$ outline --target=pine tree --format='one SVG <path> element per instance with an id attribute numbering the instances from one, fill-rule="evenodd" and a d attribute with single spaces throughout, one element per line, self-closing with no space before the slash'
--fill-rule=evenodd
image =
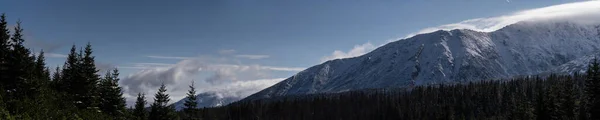
<path id="1" fill-rule="evenodd" d="M 147 102 L 145 99 L 145 94 L 141 93 L 138 93 L 138 95 L 135 104 L 133 112 L 133 116 L 138 120 L 147 120 L 148 114 L 145 108 L 145 106 Z"/>
<path id="2" fill-rule="evenodd" d="M 42 93 L 45 88 L 43 85 L 45 81 L 46 77 L 45 61 L 42 53 L 39 62 L 31 55 L 31 51 L 24 46 L 25 39 L 24 41 L 23 29 L 20 21 L 17 21 L 13 34 L 9 43 L 10 48 L 8 52 L 6 53 L 8 56 L 6 60 L 6 68 L 8 68 L 6 75 L 6 81 L 10 81 L 6 84 L 8 98 L 11 98 L 7 102 L 7 107 L 9 111 L 19 113 L 19 119 L 40 119 L 47 114 L 36 114 L 36 113 L 48 111 L 44 105 L 45 100 Z M 36 67 L 36 64 L 40 66 L 39 71 Z"/>
<path id="3" fill-rule="evenodd" d="M 188 90 L 187 96 L 184 104 L 185 108 L 184 107 L 185 119 L 191 120 L 192 119 L 197 119 L 200 117 L 196 115 L 198 110 L 197 105 L 197 98 L 196 91 L 194 86 L 194 82 L 193 80 L 190 86 L 189 85 L 190 90 Z"/>
<path id="4" fill-rule="evenodd" d="M 21 23 L 19 20 L 14 28 L 14 32 L 11 38 L 10 47 L 13 49 L 9 52 L 8 67 L 10 72 L 8 74 L 8 80 L 13 80 L 7 86 L 10 92 L 9 95 L 16 95 L 12 97 L 30 97 L 36 94 L 35 87 L 37 86 L 29 86 L 34 82 L 30 79 L 32 78 L 31 73 L 33 65 L 34 59 L 31 55 L 29 50 L 24 46 L 23 30 L 21 27 Z"/>
<path id="5" fill-rule="evenodd" d="M 112 116 L 115 119 L 124 119 L 126 112 L 125 104 L 125 100 L 122 96 L 122 89 L 118 84 L 119 79 L 118 77 L 119 73 L 117 69 L 113 69 L 112 73 L 108 70 L 104 78 L 100 82 L 98 91 L 100 96 L 99 108 L 105 113 Z"/>
<path id="6" fill-rule="evenodd" d="M 98 93 L 100 98 L 99 101 L 99 109 L 103 112 L 109 114 L 111 114 L 115 112 L 109 100 L 111 99 L 110 92 L 111 82 L 113 77 L 110 75 L 112 75 L 110 71 L 107 71 L 103 79 L 100 80 L 98 88 Z"/>
<path id="7" fill-rule="evenodd" d="M 4 13 L 3 12 L 1 16 L 0 14 L 0 91 L 0 119 L 6 119 L 10 118 L 15 119 L 11 117 L 9 112 L 5 108 L 4 100 L 8 98 L 9 97 L 3 97 L 6 95 L 4 91 L 10 90 L 10 84 L 14 81 L 9 78 L 9 56 L 10 48 L 9 44 L 10 36 L 10 32 L 8 28 L 7 23 L 6 17 Z"/>
<path id="8" fill-rule="evenodd" d="M 550 115 L 546 102 L 548 102 L 547 97 L 547 88 L 543 85 L 541 80 L 536 80 L 537 83 L 536 84 L 535 88 L 537 92 L 535 96 L 536 96 L 535 103 L 535 114 L 537 118 L 535 119 L 540 120 L 546 120 L 550 119 Z"/>
<path id="9" fill-rule="evenodd" d="M 45 61 L 44 52 L 42 49 L 38 55 L 35 60 L 35 65 L 34 63 L 32 74 L 33 76 L 32 81 L 33 79 L 32 85 L 35 89 L 39 89 L 38 91 L 42 90 L 40 89 L 45 89 L 46 85 L 49 83 L 50 79 L 49 71 L 45 65 Z"/>
<path id="10" fill-rule="evenodd" d="M 57 81 L 57 85 L 58 91 L 65 92 L 74 104 L 80 109 L 88 109 L 94 111 L 98 110 L 97 106 L 98 103 L 97 86 L 99 78 L 98 72 L 93 59 L 91 46 L 89 42 L 85 49 L 84 53 L 82 49 L 78 54 L 75 45 L 73 45 L 68 56 L 62 71 L 61 80 Z"/>
<path id="11" fill-rule="evenodd" d="M 49 81 L 50 81 L 50 75 L 48 68 L 46 67 L 45 60 L 44 52 L 45 51 L 41 50 L 36 59 L 34 74 L 35 74 L 37 79 L 44 84 L 45 84 Z"/>
<path id="12" fill-rule="evenodd" d="M 61 78 L 59 81 L 55 81 L 56 88 L 59 93 L 62 93 L 63 97 L 68 103 L 69 104 L 75 105 L 76 107 L 80 109 L 85 108 L 83 109 L 87 108 L 86 106 L 82 105 L 82 84 L 81 86 L 82 81 L 81 66 L 79 54 L 76 50 L 76 46 L 74 45 L 70 48 L 70 52 L 67 57 L 65 64 L 63 65 L 60 77 Z"/>
<path id="13" fill-rule="evenodd" d="M 555 119 L 560 119 L 562 114 L 559 112 L 561 112 L 560 108 L 561 108 L 560 104 L 562 103 L 561 101 L 559 89 L 556 84 L 557 83 L 554 83 L 548 88 L 546 94 L 543 96 L 546 98 L 544 102 L 544 109 L 547 110 L 549 118 L 554 120 Z M 551 79 L 549 80 L 553 80 L 555 79 Z M 550 78 L 552 78 L 551 76 Z"/>
<path id="14" fill-rule="evenodd" d="M 57 82 L 61 80 L 61 69 L 57 66 L 55 69 L 54 74 L 53 72 L 52 78 L 51 80 L 53 84 L 52 85 L 56 90 L 57 86 Z"/>
<path id="15" fill-rule="evenodd" d="M 112 84 L 111 91 L 113 94 L 112 100 L 113 105 L 115 105 L 117 110 L 117 114 L 115 114 L 121 118 L 124 118 L 127 114 L 126 105 L 126 101 L 123 95 L 122 87 L 119 86 L 118 82 L 120 81 L 119 76 L 120 73 L 119 73 L 118 69 L 114 68 L 112 72 Z"/>
<path id="16" fill-rule="evenodd" d="M 563 96 L 560 97 L 563 98 L 561 102 L 562 102 L 560 106 L 561 113 L 563 114 L 563 118 L 560 119 L 576 118 L 576 96 L 574 84 L 574 80 L 573 79 L 569 77 L 567 80 L 561 83 L 560 83 L 563 88 L 562 92 L 561 92 Z"/>
<path id="17" fill-rule="evenodd" d="M 9 41 L 10 37 L 10 33 L 7 27 L 6 17 L 4 13 L 2 13 L 2 15 L 0 17 L 0 87 L 4 88 L 9 87 L 5 85 L 7 85 L 12 81 L 8 79 L 8 69 L 9 71 L 8 64 L 9 55 L 8 54 L 10 50 Z M 6 87 L 1 87 L 4 86 Z"/>
<path id="18" fill-rule="evenodd" d="M 175 119 L 175 109 L 172 107 L 174 106 L 169 106 L 168 103 L 170 100 L 169 95 L 165 93 L 167 91 L 166 87 L 163 83 L 156 94 L 155 95 L 154 102 L 151 106 L 151 109 L 149 117 L 150 120 L 168 120 Z"/>
<path id="19" fill-rule="evenodd" d="M 79 80 L 79 73 L 78 73 L 80 68 L 79 66 L 77 54 L 75 45 L 73 45 L 70 50 L 70 52 L 67 57 L 65 64 L 63 65 L 59 81 L 55 81 L 57 86 L 57 91 L 67 93 L 69 98 L 73 100 L 73 102 L 75 102 L 73 96 L 76 94 L 73 88 L 71 87 L 78 78 Z"/>
<path id="20" fill-rule="evenodd" d="M 600 119 L 600 108 L 600 64 L 596 58 L 594 58 L 588 67 L 587 74 L 585 91 L 587 100 L 587 109 L 589 116 L 590 114 L 590 119 Z"/>
<path id="21" fill-rule="evenodd" d="M 94 110 L 98 103 L 97 86 L 99 79 L 100 79 L 98 74 L 97 74 L 99 70 L 96 67 L 94 57 L 92 54 L 91 44 L 89 43 L 85 46 L 85 50 L 82 57 L 80 57 L 82 79 L 78 82 L 81 87 L 81 94 L 80 94 L 82 104 L 79 104 L 81 108 L 86 108 Z M 80 55 L 82 54 L 80 51 Z"/>
<path id="22" fill-rule="evenodd" d="M 7 23 L 6 17 L 4 13 L 0 16 L 0 91 L 0 119 L 7 119 L 12 118 L 9 112 L 6 108 L 4 103 L 5 99 L 11 98 L 9 97 L 3 97 L 6 95 L 5 91 L 10 90 L 10 89 L 12 85 L 11 85 L 14 81 L 10 78 L 9 73 L 10 72 L 9 65 L 9 52 L 11 52 L 10 46 L 9 44 L 10 36 L 10 32 L 8 28 Z"/>

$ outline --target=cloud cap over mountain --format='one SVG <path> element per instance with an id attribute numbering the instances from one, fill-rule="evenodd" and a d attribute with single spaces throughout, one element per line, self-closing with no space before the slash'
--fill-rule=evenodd
<path id="1" fill-rule="evenodd" d="M 521 11 L 506 15 L 496 17 L 471 19 L 463 21 L 456 23 L 443 25 L 435 27 L 426 28 L 416 33 L 409 34 L 406 38 L 411 37 L 418 34 L 428 33 L 440 30 L 467 29 L 483 32 L 489 32 L 497 30 L 504 27 L 521 21 L 536 20 L 552 20 L 569 19 L 570 21 L 583 23 L 588 24 L 595 24 L 600 22 L 600 1 L 583 1 L 585 2 L 580 2 L 557 5 L 552 6 Z"/>

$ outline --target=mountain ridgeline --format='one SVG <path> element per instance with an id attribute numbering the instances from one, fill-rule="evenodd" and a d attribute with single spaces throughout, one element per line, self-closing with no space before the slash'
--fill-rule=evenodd
<path id="1" fill-rule="evenodd" d="M 361 56 L 350 58 L 331 60 L 304 70 L 285 80 L 244 99 L 253 100 L 280 96 L 322 93 L 335 93 L 354 90 L 384 88 L 404 88 L 412 86 L 451 83 L 463 83 L 482 80 L 508 78 L 518 76 L 535 75 L 553 70 L 571 66 L 584 66 L 590 61 L 580 62 L 569 62 L 596 53 L 600 47 L 600 30 L 597 25 L 583 24 L 565 21 L 522 21 L 492 32 L 481 32 L 464 29 L 445 31 L 441 30 L 430 33 L 417 35 L 413 37 L 389 43 Z M 565 65 L 567 63 L 575 65 Z M 582 69 L 586 67 L 577 67 Z"/>
<path id="2" fill-rule="evenodd" d="M 196 97 L 197 105 L 198 108 L 211 107 L 216 107 L 223 106 L 241 99 L 243 98 L 228 96 L 223 96 L 216 92 L 204 92 L 199 94 L 198 94 L 194 97 Z M 174 103 L 173 104 L 176 110 L 181 110 L 185 108 L 184 103 L 187 99 L 188 98 L 184 98 Z"/>

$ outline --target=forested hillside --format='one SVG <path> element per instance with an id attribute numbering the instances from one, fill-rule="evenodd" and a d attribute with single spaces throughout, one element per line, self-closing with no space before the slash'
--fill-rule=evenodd
<path id="1" fill-rule="evenodd" d="M 536 119 L 540 120 L 561 119 L 600 119 L 600 90 L 600 68 L 595 61 L 586 74 L 562 75 L 551 75 L 545 78 L 533 76 L 504 80 L 473 82 L 463 84 L 423 86 L 418 86 L 406 91 L 402 90 L 375 90 L 357 91 L 334 94 L 320 94 L 307 97 L 298 96 L 238 102 L 224 107 L 201 109 L 203 119 L 271 119 L 325 120 L 338 119 L 348 120 L 383 119 L 391 119 L 395 120 L 402 119 Z"/>

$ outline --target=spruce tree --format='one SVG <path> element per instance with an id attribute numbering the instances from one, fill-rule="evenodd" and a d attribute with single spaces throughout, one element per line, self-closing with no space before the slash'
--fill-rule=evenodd
<path id="1" fill-rule="evenodd" d="M 536 96 L 535 103 L 535 114 L 537 118 L 535 119 L 540 120 L 545 120 L 550 119 L 550 114 L 548 111 L 547 103 L 545 102 L 548 102 L 546 95 L 547 95 L 547 88 L 543 85 L 541 80 L 536 80 L 536 84 L 535 88 L 537 92 L 535 95 Z"/>
<path id="2" fill-rule="evenodd" d="M 9 43 L 10 37 L 10 32 L 8 28 L 7 23 L 6 17 L 4 13 L 3 12 L 1 16 L 0 14 L 0 91 L 0 118 L 5 119 L 11 118 L 9 113 L 7 109 L 6 111 L 5 105 L 3 101 L 4 101 L 11 97 L 3 97 L 7 95 L 6 94 L 5 92 L 11 90 L 10 88 L 15 88 L 11 86 L 13 82 L 15 81 L 11 79 L 9 75 L 10 74 L 9 63 L 9 59 L 10 55 L 9 54 L 11 51 Z"/>
<path id="3" fill-rule="evenodd" d="M 99 101 L 99 109 L 103 112 L 109 114 L 113 113 L 115 112 L 112 106 L 109 101 L 111 99 L 110 93 L 111 82 L 113 77 L 111 76 L 111 72 L 109 71 L 107 71 L 103 79 L 100 80 L 98 88 L 98 93 L 100 98 Z"/>
<path id="4" fill-rule="evenodd" d="M 554 120 L 556 119 L 560 119 L 562 114 L 560 108 L 561 108 L 560 104 L 562 103 L 561 100 L 560 89 L 557 84 L 558 83 L 551 83 L 551 84 L 547 90 L 546 94 L 544 95 L 545 99 L 544 104 L 544 109 L 548 112 L 548 116 L 547 117 Z M 551 77 L 547 81 L 551 82 L 555 82 L 555 78 Z"/>
<path id="5" fill-rule="evenodd" d="M 8 65 L 8 59 L 9 55 L 8 54 L 10 50 L 9 41 L 10 37 L 10 33 L 7 27 L 6 17 L 4 13 L 2 13 L 2 15 L 0 17 L 0 87 L 4 86 L 6 86 L 2 88 L 6 88 L 7 86 L 11 81 L 10 79 L 9 81 L 8 70 L 9 70 Z"/>
<path id="6" fill-rule="evenodd" d="M 46 86 L 50 80 L 50 78 L 49 71 L 45 65 L 45 61 L 44 52 L 42 49 L 36 58 L 35 64 L 33 68 L 34 68 L 33 73 L 32 73 L 34 76 L 34 80 L 36 80 L 37 86 L 42 87 L 46 87 Z"/>
<path id="7" fill-rule="evenodd" d="M 80 73 L 80 67 L 78 55 L 75 44 L 70 48 L 70 52 L 67 57 L 66 60 L 65 64 L 63 65 L 60 77 L 59 76 L 60 80 L 55 80 L 56 89 L 57 91 L 65 94 L 64 98 L 69 101 L 71 102 L 69 103 L 76 104 L 81 102 L 75 97 L 79 95 L 78 83 L 81 77 Z"/>
<path id="8" fill-rule="evenodd" d="M 168 103 L 170 100 L 169 95 L 166 93 L 165 92 L 167 91 L 166 87 L 163 83 L 156 94 L 155 95 L 154 102 L 151 106 L 151 109 L 149 117 L 150 120 L 169 120 L 174 119 L 176 118 L 175 114 L 175 110 L 173 107 L 173 106 L 168 105 Z"/>
<path id="9" fill-rule="evenodd" d="M 33 86 L 35 81 L 31 79 L 32 77 L 31 72 L 33 69 L 34 57 L 32 57 L 30 51 L 24 45 L 23 30 L 21 27 L 21 23 L 19 20 L 14 28 L 14 32 L 11 38 L 10 47 L 13 49 L 9 53 L 8 68 L 10 72 L 8 74 L 8 79 L 13 81 L 9 84 L 7 84 L 10 90 L 14 90 L 10 92 L 14 92 L 13 97 L 30 97 L 34 96 L 39 91 L 35 88 L 39 86 Z"/>
<path id="10" fill-rule="evenodd" d="M 92 56 L 92 50 L 91 45 L 92 44 L 88 43 L 85 48 L 85 50 L 82 57 L 80 57 L 82 79 L 78 82 L 81 88 L 82 89 L 79 89 L 81 93 L 80 95 L 82 104 L 79 104 L 81 108 L 86 108 L 90 109 L 95 110 L 98 103 L 98 98 L 99 98 L 96 91 L 97 89 L 97 85 L 100 78 L 98 74 L 97 74 L 99 70 L 96 67 L 95 63 L 94 56 Z"/>
<path id="11" fill-rule="evenodd" d="M 45 63 L 45 59 L 44 52 L 45 51 L 41 50 L 38 55 L 36 59 L 35 67 L 35 73 L 37 76 L 37 78 L 44 80 L 48 80 L 49 82 L 50 78 L 49 73 L 48 74 L 47 68 Z"/>
<path id="12" fill-rule="evenodd" d="M 51 81 L 52 85 L 56 90 L 58 85 L 58 83 L 61 79 L 61 71 L 60 67 L 57 66 L 55 69 L 54 73 L 53 73 Z"/>
<path id="13" fill-rule="evenodd" d="M 600 108 L 600 64 L 596 58 L 594 58 L 591 62 L 589 66 L 588 66 L 586 82 L 585 91 L 587 99 L 587 109 L 589 116 L 590 114 L 590 119 L 600 119 Z"/>
<path id="14" fill-rule="evenodd" d="M 147 109 L 146 111 L 145 106 L 147 102 L 145 99 L 145 94 L 141 93 L 138 93 L 138 95 L 135 104 L 134 108 L 133 113 L 132 113 L 135 118 L 135 119 L 140 120 L 147 120 L 148 116 Z"/>
<path id="15" fill-rule="evenodd" d="M 194 86 L 194 82 L 192 81 L 191 85 L 189 86 L 190 90 L 188 90 L 187 96 L 184 104 L 185 108 L 184 107 L 185 119 L 196 119 L 200 118 L 196 115 L 198 110 L 197 105 L 198 105 L 196 91 Z"/>
<path id="16" fill-rule="evenodd" d="M 562 94 L 561 98 L 563 98 L 561 102 L 562 102 L 560 106 L 561 113 L 563 114 L 563 118 L 560 119 L 576 118 L 576 112 L 577 108 L 576 101 L 576 93 L 574 81 L 573 79 L 569 77 L 567 80 L 559 84 L 563 87 L 561 93 Z"/>
<path id="17" fill-rule="evenodd" d="M 100 96 L 99 107 L 103 112 L 111 116 L 115 119 L 124 119 L 126 112 L 125 104 L 125 100 L 122 96 L 122 89 L 118 84 L 119 79 L 118 77 L 119 73 L 117 69 L 114 69 L 112 72 L 108 71 L 107 72 L 104 78 L 100 82 L 98 91 Z"/>
<path id="18" fill-rule="evenodd" d="M 122 87 L 119 86 L 118 82 L 120 81 L 119 76 L 120 73 L 119 72 L 117 68 L 113 69 L 112 74 L 111 76 L 113 77 L 112 79 L 111 86 L 112 100 L 111 100 L 114 106 L 116 106 L 117 112 L 115 115 L 116 115 L 120 118 L 124 118 L 127 114 L 126 105 L 126 101 L 123 95 Z"/>

